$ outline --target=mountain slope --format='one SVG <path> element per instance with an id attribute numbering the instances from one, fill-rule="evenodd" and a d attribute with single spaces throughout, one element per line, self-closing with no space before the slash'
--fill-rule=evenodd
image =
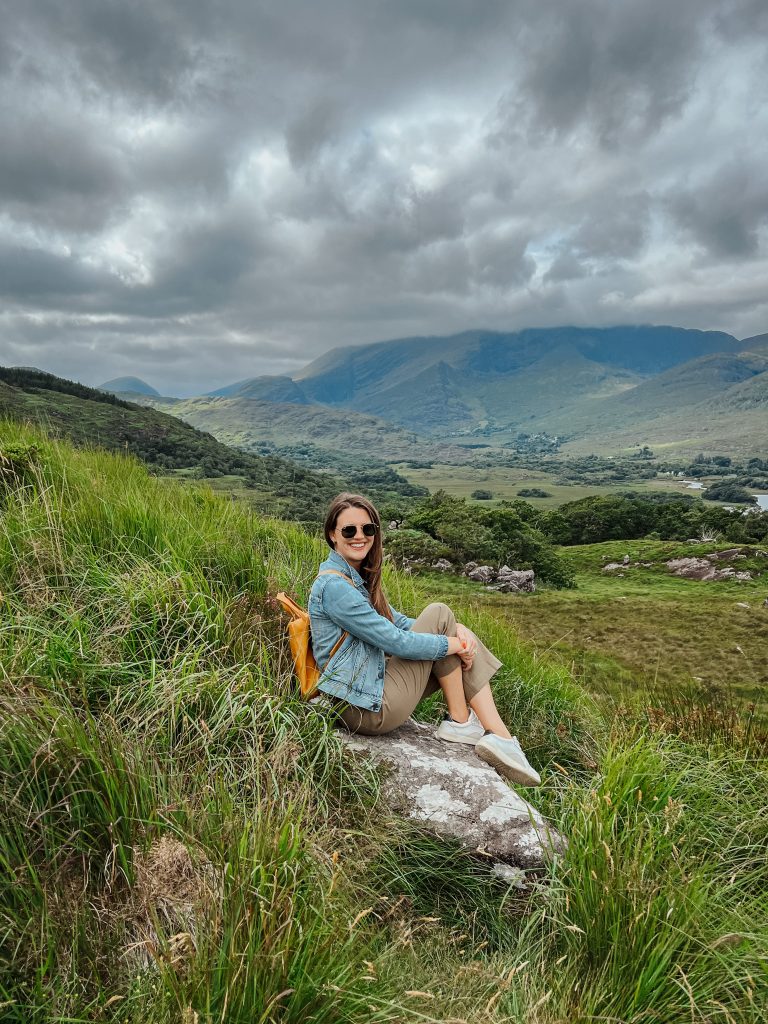
<path id="1" fill-rule="evenodd" d="M 258 450 L 267 442 L 282 447 L 308 443 L 331 452 L 368 458 L 373 461 L 442 458 L 446 461 L 463 461 L 469 457 L 466 450 L 426 440 L 390 422 L 349 409 L 336 409 L 314 403 L 303 405 L 266 401 L 235 395 L 231 397 L 202 397 L 175 402 L 170 408 L 174 415 L 199 428 L 208 431 L 223 442 L 247 450 Z"/>
<path id="2" fill-rule="evenodd" d="M 546 409 L 564 409 L 625 390 L 646 378 L 662 373 L 681 363 L 710 354 L 737 352 L 740 343 L 728 334 L 669 327 L 638 326 L 594 329 L 584 328 L 529 329 L 511 334 L 476 330 L 445 338 L 409 338 L 360 347 L 335 350 L 305 368 L 296 378 L 304 394 L 318 402 L 373 412 L 415 429 L 442 434 L 451 429 L 464 429 L 488 420 L 519 427 Z"/>
<path id="3" fill-rule="evenodd" d="M 604 402 L 566 411 L 558 418 L 543 418 L 552 431 L 570 429 L 570 439 L 565 449 L 572 452 L 599 451 L 608 452 L 643 444 L 663 448 L 666 453 L 695 454 L 704 450 L 710 454 L 749 456 L 768 452 L 768 357 L 746 353 L 740 356 L 713 356 L 694 361 L 640 385 L 632 391 Z"/>
<path id="4" fill-rule="evenodd" d="M 296 404 L 308 404 L 308 399 L 299 386 L 289 376 L 260 376 L 235 383 L 208 393 L 206 397 L 228 397 L 251 398 L 263 401 Z"/>

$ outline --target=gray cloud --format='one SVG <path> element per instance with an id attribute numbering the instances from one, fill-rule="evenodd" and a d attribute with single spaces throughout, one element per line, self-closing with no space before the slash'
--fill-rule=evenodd
<path id="1" fill-rule="evenodd" d="M 764 168 L 752 164 L 747 157 L 732 159 L 704 181 L 676 190 L 668 200 L 673 218 L 690 236 L 703 246 L 712 258 L 732 258 L 741 259 L 757 256 L 760 248 L 760 232 L 762 227 L 768 224 L 768 180 L 762 172 Z"/>
<path id="2" fill-rule="evenodd" d="M 395 0 L 262 3 L 87 0 L 6 0 L 0 55 L 0 288 L 0 361 L 36 364 L 92 383 L 131 371 L 166 390 L 190 393 L 261 372 L 290 372 L 331 346 L 482 325 L 507 329 L 544 324 L 662 321 L 755 334 L 767 329 L 764 293 L 768 198 L 762 169 L 768 157 L 768 58 L 765 4 L 756 0 L 647 0 L 587 0 L 575 7 L 552 0 Z"/>

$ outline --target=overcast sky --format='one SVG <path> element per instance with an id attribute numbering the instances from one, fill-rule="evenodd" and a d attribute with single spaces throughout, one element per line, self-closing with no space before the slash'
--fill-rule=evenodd
<path id="1" fill-rule="evenodd" d="M 198 393 L 248 376 L 292 372 L 331 347 L 417 334 L 442 334 L 479 326 L 513 331 L 529 325 L 659 323 L 724 330 L 741 337 L 768 331 L 768 2 L 761 0 L 420 0 L 0 0 L 0 363 L 32 365 L 89 383 L 134 373 L 169 395 Z"/>

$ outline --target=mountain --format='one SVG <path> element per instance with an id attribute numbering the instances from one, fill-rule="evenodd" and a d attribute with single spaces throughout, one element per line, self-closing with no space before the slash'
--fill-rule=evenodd
<path id="1" fill-rule="evenodd" d="M 768 333 L 741 340 L 739 344 L 740 351 L 749 352 L 768 352 Z"/>
<path id="2" fill-rule="evenodd" d="M 114 394 L 119 394 L 123 393 L 159 397 L 159 392 L 139 378 L 130 376 L 125 376 L 110 380 L 98 386 L 98 390 L 110 392 Z"/>
<path id="3" fill-rule="evenodd" d="M 733 355 L 714 355 L 691 361 L 644 382 L 619 396 L 566 409 L 556 416 L 542 418 L 550 431 L 569 432 L 568 450 L 575 452 L 597 451 L 611 452 L 641 444 L 662 447 L 666 453 L 694 454 L 701 452 L 747 456 L 768 451 L 768 351 L 747 351 Z"/>
<path id="4" fill-rule="evenodd" d="M 679 365 L 613 396 L 572 405 L 549 417 L 548 421 L 553 428 L 562 433 L 594 432 L 596 429 L 614 431 L 630 424 L 653 420 L 660 416 L 677 414 L 700 403 L 710 403 L 720 398 L 733 386 L 749 380 L 768 369 L 768 353 L 764 356 L 746 353 L 708 355 Z"/>
<path id="5" fill-rule="evenodd" d="M 716 353 L 735 353 L 741 344 L 729 334 L 670 327 L 634 326 L 607 328 L 535 328 L 513 333 L 471 331 L 450 337 L 411 338 L 331 351 L 309 365 L 295 377 L 303 393 L 314 402 L 369 412 L 422 432 L 444 433 L 448 430 L 467 430 L 489 421 L 521 430 L 540 414 L 615 395 L 689 360 Z"/>
<path id="6" fill-rule="evenodd" d="M 331 350 L 294 376 L 250 377 L 207 396 L 183 401 L 142 397 L 137 400 L 172 412 L 230 444 L 259 451 L 267 441 L 283 449 L 306 444 L 332 452 L 389 460 L 467 461 L 469 454 L 452 440 L 457 434 L 499 445 L 520 433 L 557 435 L 568 452 L 611 452 L 641 444 L 663 445 L 670 452 L 708 451 L 726 454 L 768 445 L 765 393 L 768 382 L 768 334 L 740 340 L 726 333 L 660 326 L 629 326 L 608 328 L 532 328 L 513 333 L 474 330 L 447 337 L 413 337 Z"/>
<path id="7" fill-rule="evenodd" d="M 181 470 L 183 475 L 211 479 L 216 487 L 218 478 L 228 490 L 247 495 L 250 503 L 269 515 L 315 523 L 320 522 L 331 498 L 342 490 L 365 491 L 376 501 L 386 502 L 404 495 L 426 493 L 389 469 L 382 468 L 380 457 L 359 460 L 357 465 L 346 465 L 341 476 L 334 472 L 318 472 L 277 454 L 261 454 L 235 449 L 177 417 L 149 406 L 126 401 L 112 394 L 42 372 L 0 367 L 0 417 L 41 424 L 50 435 L 65 438 L 82 447 L 99 447 L 132 454 L 162 471 Z M 282 408 L 271 403 L 257 403 L 269 411 Z M 142 395 L 142 403 L 166 401 Z M 284 406 L 295 413 L 297 406 Z"/>

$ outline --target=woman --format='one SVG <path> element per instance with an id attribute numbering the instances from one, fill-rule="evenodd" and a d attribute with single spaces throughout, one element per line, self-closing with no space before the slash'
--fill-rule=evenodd
<path id="1" fill-rule="evenodd" d="M 524 785 L 539 785 L 540 779 L 497 712 L 489 681 L 502 664 L 468 628 L 457 622 L 450 609 L 442 603 L 430 604 L 415 621 L 394 609 L 385 601 L 381 581 L 383 554 L 379 514 L 371 502 L 359 495 L 344 493 L 333 499 L 325 523 L 325 537 L 332 550 L 311 587 L 309 603 L 313 652 L 321 671 L 319 689 L 344 704 L 340 714 L 349 731 L 372 735 L 389 732 L 403 723 L 422 699 L 442 688 L 449 712 L 435 734 L 445 741 L 474 744 L 477 754 L 506 777 Z"/>

